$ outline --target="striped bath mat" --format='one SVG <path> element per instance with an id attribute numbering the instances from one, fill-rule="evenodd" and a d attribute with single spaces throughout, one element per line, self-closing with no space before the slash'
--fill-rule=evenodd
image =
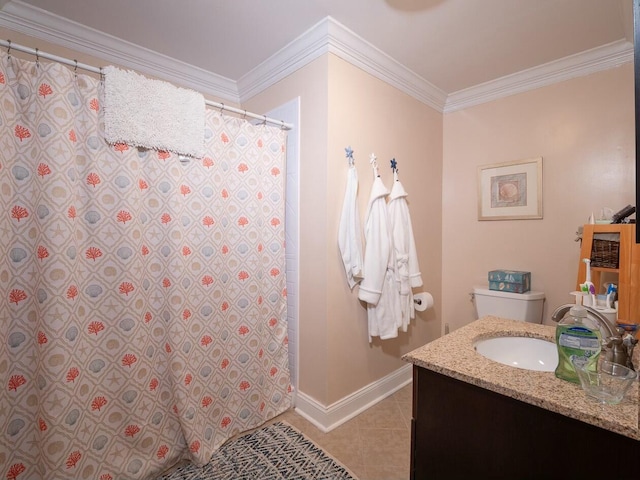
<path id="1" fill-rule="evenodd" d="M 213 455 L 209 463 L 203 467 L 187 464 L 156 480 L 358 480 L 348 470 L 302 434 L 289 425 L 281 422 L 277 422 L 263 427 L 226 443 Z"/>

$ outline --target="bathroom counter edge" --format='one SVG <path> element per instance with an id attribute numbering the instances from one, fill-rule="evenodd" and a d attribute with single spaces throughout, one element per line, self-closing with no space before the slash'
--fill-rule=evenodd
<path id="1" fill-rule="evenodd" d="M 476 352 L 473 345 L 477 339 L 499 336 L 522 336 L 544 339 L 555 343 L 555 327 L 516 321 L 492 316 L 486 316 L 404 355 L 402 359 L 415 365 L 515 399 L 640 441 L 638 389 L 638 380 L 630 389 L 621 403 L 617 405 L 601 405 L 585 395 L 580 386 L 557 378 L 553 372 L 540 372 L 520 369 L 489 360 Z"/>

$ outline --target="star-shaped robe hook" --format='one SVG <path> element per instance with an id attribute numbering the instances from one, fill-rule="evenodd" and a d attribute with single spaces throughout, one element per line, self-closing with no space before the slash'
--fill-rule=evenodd
<path id="1" fill-rule="evenodd" d="M 345 148 L 346 156 L 347 160 L 348 158 L 351 163 L 354 159 L 353 158 L 353 151 L 351 147 L 349 146 Z"/>

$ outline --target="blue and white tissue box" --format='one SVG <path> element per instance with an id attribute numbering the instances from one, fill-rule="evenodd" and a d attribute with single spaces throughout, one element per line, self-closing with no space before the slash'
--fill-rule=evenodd
<path id="1" fill-rule="evenodd" d="M 531 277 L 531 272 L 508 270 L 493 270 L 488 273 L 489 287 L 490 290 L 502 291 L 516 293 L 524 293 L 530 291 Z"/>

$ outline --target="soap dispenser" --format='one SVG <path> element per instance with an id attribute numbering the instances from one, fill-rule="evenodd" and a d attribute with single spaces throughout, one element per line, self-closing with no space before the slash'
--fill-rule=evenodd
<path id="1" fill-rule="evenodd" d="M 587 318 L 587 310 L 580 305 L 574 305 L 569 312 L 558 324 L 556 328 L 556 342 L 559 360 L 555 373 L 556 377 L 575 383 L 580 383 L 579 378 L 571 361 L 581 362 L 588 365 L 588 369 L 596 371 L 598 358 L 601 351 L 601 335 L 599 329 L 587 326 L 585 322 Z"/>

